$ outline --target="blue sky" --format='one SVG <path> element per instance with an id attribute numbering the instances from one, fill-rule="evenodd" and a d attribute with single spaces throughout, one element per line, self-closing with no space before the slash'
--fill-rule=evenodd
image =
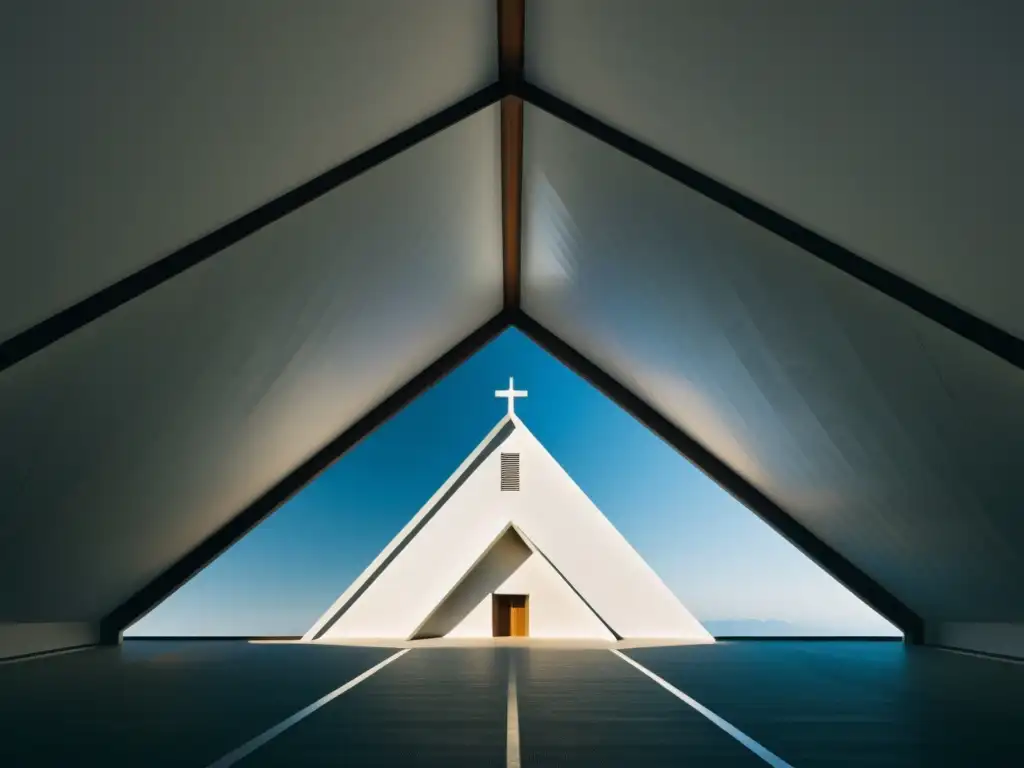
<path id="1" fill-rule="evenodd" d="M 510 329 L 357 446 L 125 634 L 130 635 L 295 635 L 303 633 L 402 527 L 504 414 L 507 404 L 493 395 L 515 375 L 517 389 L 527 389 L 530 397 L 516 401 L 517 414 L 698 619 L 717 634 L 899 634 L 889 624 L 652 433 L 520 333 Z"/>

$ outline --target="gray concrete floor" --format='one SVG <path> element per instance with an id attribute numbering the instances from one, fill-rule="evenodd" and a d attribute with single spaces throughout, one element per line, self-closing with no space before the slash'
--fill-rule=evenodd
<path id="1" fill-rule="evenodd" d="M 434 649 L 410 652 L 263 747 L 239 765 L 249 768 L 273 766 L 418 766 L 504 768 L 506 753 L 507 664 L 503 663 L 505 653 L 498 649 Z"/>
<path id="2" fill-rule="evenodd" d="M 766 764 L 702 716 L 608 650 L 496 647 L 482 648 L 419 648 L 409 652 L 255 751 L 239 766 L 505 766 L 509 669 L 515 669 L 521 766 L 757 766 Z M 1018 766 L 1024 741 L 1024 666 L 891 643 L 746 641 L 704 646 L 633 649 L 626 653 L 794 766 Z M 0 766 L 206 766 L 394 653 L 393 649 L 211 641 L 127 641 L 124 646 L 0 665 Z"/>
<path id="3" fill-rule="evenodd" d="M 712 766 L 724 768 L 765 768 L 765 763 L 701 715 L 677 699 L 609 651 L 520 651 L 516 651 L 520 728 L 523 766 L 579 768 L 602 765 L 641 768 L 660 766 Z"/>
<path id="4" fill-rule="evenodd" d="M 126 641 L 122 647 L 90 650 L 0 666 L 0 766 L 4 768 L 44 766 L 133 766 L 140 768 L 171 766 L 204 766 L 392 654 L 392 650 L 368 648 L 345 649 L 247 644 L 243 642 L 172 642 Z"/>
<path id="5" fill-rule="evenodd" d="M 1024 665 L 889 642 L 825 642 L 741 641 L 684 649 L 636 649 L 626 653 L 796 767 L 913 766 L 1014 767 L 1024 765 Z"/>

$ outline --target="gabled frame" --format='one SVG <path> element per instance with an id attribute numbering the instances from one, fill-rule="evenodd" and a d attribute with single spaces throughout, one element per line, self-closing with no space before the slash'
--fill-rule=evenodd
<path id="1" fill-rule="evenodd" d="M 797 245 L 809 254 L 897 301 L 1024 371 L 1024 341 L 852 252 L 759 203 L 606 124 L 524 80 L 525 0 L 497 0 L 499 80 L 388 140 L 0 343 L 0 373 L 124 304 L 135 299 L 373 167 L 492 104 L 502 102 L 501 139 L 504 311 L 457 345 L 272 488 L 161 575 L 106 616 L 101 623 L 102 642 L 119 643 L 122 631 L 149 611 L 359 441 L 506 328 L 517 326 L 659 435 L 906 634 L 909 642 L 922 642 L 922 620 L 886 590 L 821 541 L 693 439 L 573 349 L 520 311 L 522 205 L 523 102 L 530 103 Z"/>

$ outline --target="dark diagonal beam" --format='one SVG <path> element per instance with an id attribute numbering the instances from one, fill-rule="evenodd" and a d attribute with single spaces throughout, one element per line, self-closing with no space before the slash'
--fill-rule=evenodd
<path id="1" fill-rule="evenodd" d="M 479 91 L 233 221 L 27 329 L 0 344 L 0 372 L 84 326 L 219 253 L 237 242 L 460 121 L 497 102 L 508 89 L 497 82 Z"/>
<path id="2" fill-rule="evenodd" d="M 1024 371 L 1024 341 L 992 324 L 867 260 L 685 164 L 618 130 L 536 86 L 521 81 L 514 88 L 526 101 L 710 199 L 732 210 L 755 224 L 772 232 L 816 257 L 985 349 Z"/>
<path id="3" fill-rule="evenodd" d="M 523 102 L 518 96 L 506 96 L 501 103 L 501 157 L 504 305 L 507 310 L 517 309 L 520 303 L 521 263 L 523 145 Z M 500 81 L 505 88 L 514 88 L 523 80 L 525 24 L 525 0 L 497 0 L 499 69 Z"/>
<path id="4" fill-rule="evenodd" d="M 656 410 L 564 341 L 522 312 L 516 315 L 515 325 L 539 345 L 603 393 L 696 466 L 704 473 L 879 613 L 904 632 L 907 643 L 923 643 L 923 620 L 879 584 L 816 536 L 693 438 L 673 424 Z"/>
<path id="5" fill-rule="evenodd" d="M 105 644 L 118 643 L 124 630 L 150 611 L 313 480 L 339 458 L 488 343 L 509 326 L 509 315 L 503 312 L 490 320 L 447 352 L 282 480 L 161 574 L 105 617 L 101 623 L 101 642 Z"/>

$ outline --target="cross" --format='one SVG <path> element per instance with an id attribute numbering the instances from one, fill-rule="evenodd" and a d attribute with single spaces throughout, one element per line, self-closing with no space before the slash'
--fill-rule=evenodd
<path id="1" fill-rule="evenodd" d="M 506 390 L 499 390 L 495 391 L 495 397 L 500 398 L 506 398 L 508 401 L 508 415 L 511 416 L 514 414 L 514 400 L 518 397 L 527 397 L 528 393 L 527 391 L 514 390 L 514 380 L 510 376 L 509 383 L 509 388 Z"/>

